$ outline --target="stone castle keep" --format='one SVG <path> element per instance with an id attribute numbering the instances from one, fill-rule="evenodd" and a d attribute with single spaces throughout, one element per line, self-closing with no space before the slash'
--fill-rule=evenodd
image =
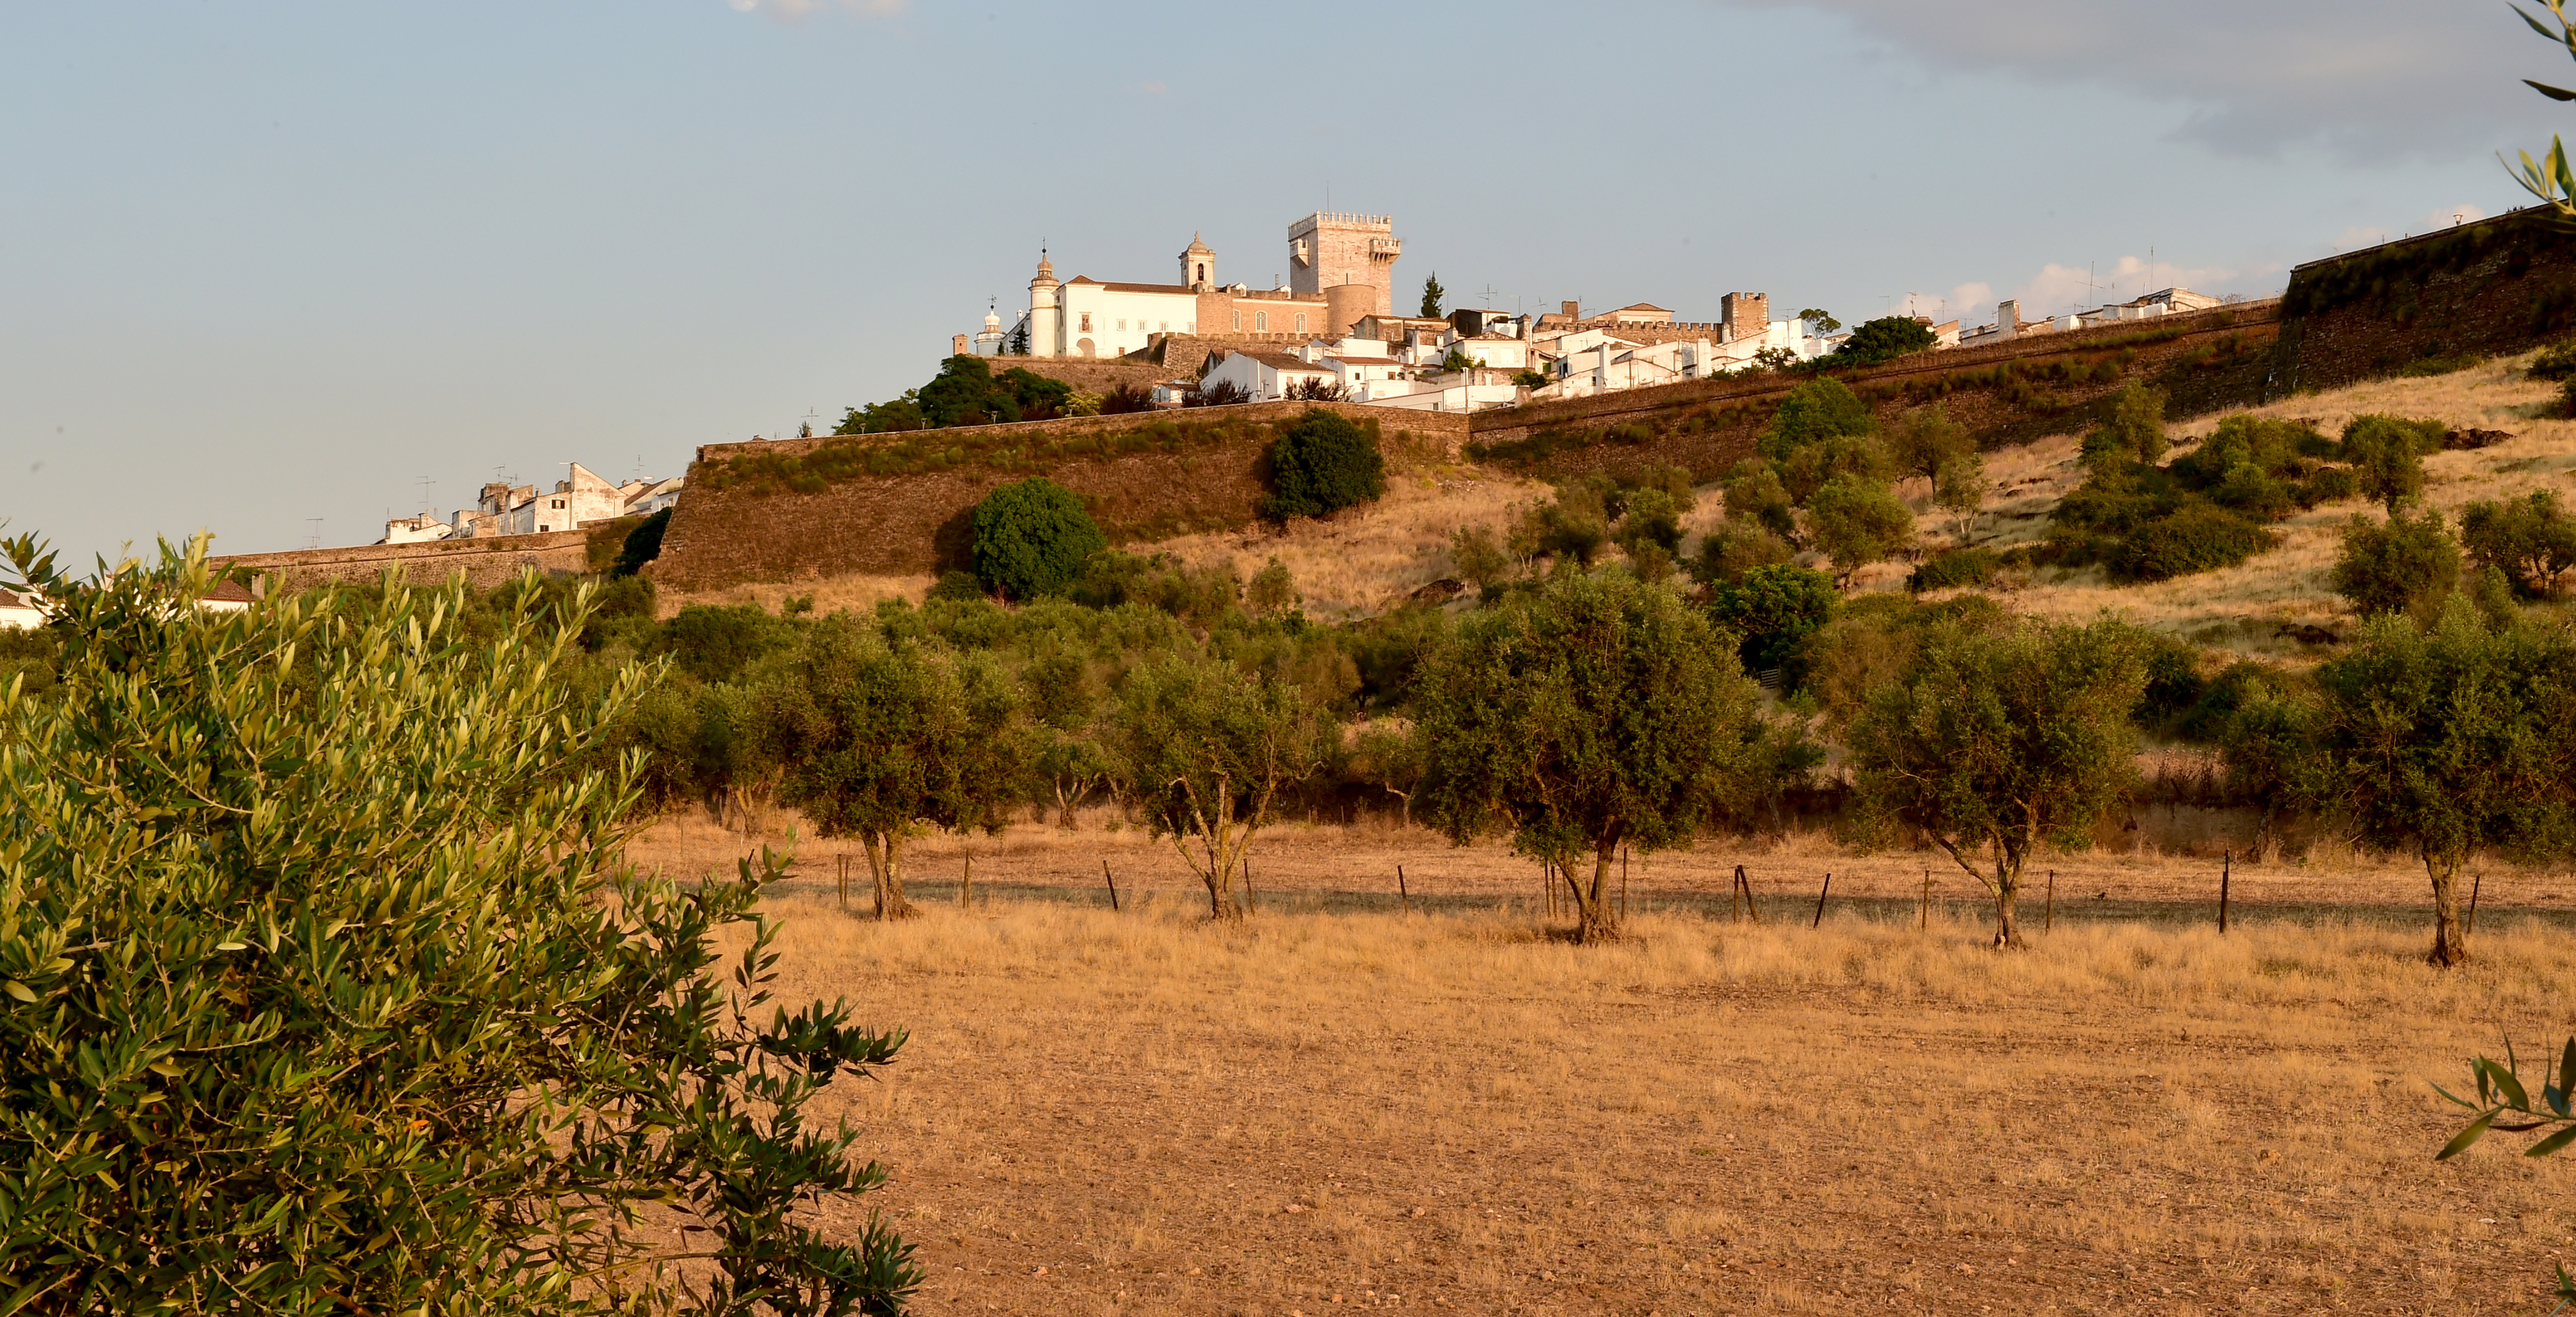
<path id="1" fill-rule="evenodd" d="M 1392 314 L 1393 267 L 1402 250 L 1388 216 L 1316 212 L 1291 225 L 1288 232 L 1289 283 L 1266 291 L 1218 281 L 1217 253 L 1196 236 L 1178 258 L 1180 281 L 1172 284 L 1105 282 L 1082 276 L 1060 282 L 1044 254 L 1029 288 L 1029 306 L 1018 324 L 1005 334 L 998 315 L 989 316 L 975 347 L 980 354 L 1091 358 L 1123 356 L 1146 348 L 1152 335 L 1280 334 L 1338 339 L 1350 333 L 1364 316 Z"/>

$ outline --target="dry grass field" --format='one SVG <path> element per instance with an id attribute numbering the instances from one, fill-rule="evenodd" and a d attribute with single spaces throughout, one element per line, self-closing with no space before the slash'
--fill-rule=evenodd
<path id="1" fill-rule="evenodd" d="M 2576 942 L 2532 911 L 2550 877 L 2513 874 L 2514 899 L 2491 899 L 2465 973 L 2424 967 L 2420 877 L 2395 864 L 2238 869 L 2241 923 L 2222 937 L 2205 917 L 2205 864 L 2177 856 L 2098 855 L 2060 859 L 2060 920 L 2027 953 L 1995 954 L 1962 882 L 1918 929 L 1916 856 L 1856 860 L 1815 841 L 1639 861 L 1630 940 L 1575 948 L 1539 910 L 1526 863 L 1395 828 L 1284 828 L 1264 837 L 1254 867 L 1268 902 L 1239 930 L 1211 927 L 1168 848 L 1134 834 L 1023 827 L 973 844 L 979 903 L 955 906 L 956 842 L 918 847 L 911 866 L 924 917 L 884 926 L 835 908 L 830 846 L 808 845 L 774 908 L 785 922 L 781 986 L 790 998 L 847 996 L 866 1020 L 911 1030 L 898 1064 L 835 1095 L 894 1178 L 873 1200 L 920 1246 L 923 1313 L 1322 1315 L 1352 1309 L 1511 1313 L 2540 1313 L 2549 1265 L 2576 1250 L 2562 1206 L 2576 1163 L 2525 1161 L 2500 1139 L 2451 1164 L 2430 1159 L 2456 1123 L 2430 1089 L 2508 1033 L 2529 1050 L 2576 1028 L 2566 994 Z M 641 838 L 634 857 L 683 874 L 730 862 L 742 838 L 677 819 Z M 1741 862 L 1773 897 L 1759 926 L 1672 905 Z M 1824 866 L 1865 900 L 1831 903 L 1817 928 L 1803 873 Z M 2069 893 L 2089 886 L 2173 916 L 2104 918 Z M 1382 898 L 1392 863 L 1405 863 L 1427 908 L 1407 915 Z M 1095 889 L 1102 860 L 1120 872 L 1127 908 L 1113 915 Z"/>

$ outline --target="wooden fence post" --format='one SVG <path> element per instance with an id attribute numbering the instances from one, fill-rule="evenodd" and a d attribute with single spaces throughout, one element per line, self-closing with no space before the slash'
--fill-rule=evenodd
<path id="1" fill-rule="evenodd" d="M 1245 888 L 1247 913 L 1257 914 L 1257 896 L 1247 854 L 1241 862 Z"/>
<path id="2" fill-rule="evenodd" d="M 849 858 L 844 851 L 835 856 L 838 862 L 836 873 L 837 903 L 844 912 L 847 907 L 848 875 Z"/>
<path id="3" fill-rule="evenodd" d="M 1623 845 L 1621 853 L 1621 863 L 1619 901 L 1619 914 L 1622 921 L 1627 917 L 1628 848 Z"/>
<path id="4" fill-rule="evenodd" d="M 1409 915 L 1411 911 L 1409 897 L 1403 867 L 1400 863 L 1397 870 L 1400 897 L 1404 912 Z"/>
<path id="5" fill-rule="evenodd" d="M 1113 912 L 1119 911 L 1121 907 L 1119 895 L 1108 863 L 1104 858 L 1102 865 L 1104 879 L 1112 905 Z"/>
<path id="6" fill-rule="evenodd" d="M 965 852 L 959 900 L 961 907 L 972 907 L 972 862 L 971 851 Z"/>
<path id="7" fill-rule="evenodd" d="M 2223 852 L 2222 869 L 2222 880 L 2219 907 L 2218 929 L 2223 935 L 2228 929 L 2230 879 L 2232 874 L 2232 849 Z"/>
<path id="8" fill-rule="evenodd" d="M 2054 877 L 2054 870 L 2050 869 L 2047 876 L 2047 885 L 2046 906 L 2044 920 L 2044 931 L 2053 931 Z"/>
<path id="9" fill-rule="evenodd" d="M 2472 900 L 2469 906 L 2466 918 L 2466 934 L 2475 934 L 2475 919 L 2478 903 L 2479 892 L 2482 885 L 2482 873 L 2473 876 Z"/>
<path id="10" fill-rule="evenodd" d="M 1824 876 L 1823 884 L 1820 891 L 1814 918 L 1811 924 L 1811 928 L 1820 928 L 1822 915 L 1825 909 L 1826 901 L 1830 888 L 1831 874 L 1829 870 Z"/>
<path id="11" fill-rule="evenodd" d="M 1923 872 L 1922 892 L 1918 928 L 1922 931 L 1928 931 L 1928 913 L 1930 881 L 1928 867 Z"/>

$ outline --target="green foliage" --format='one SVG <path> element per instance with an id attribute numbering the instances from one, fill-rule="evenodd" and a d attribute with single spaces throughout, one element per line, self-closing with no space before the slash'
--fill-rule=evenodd
<path id="1" fill-rule="evenodd" d="M 24 694 L 31 697 L 44 696 L 56 686 L 60 646 L 59 632 L 49 626 L 31 628 L 0 628 L 0 694 L 5 694 L 15 682 Z"/>
<path id="2" fill-rule="evenodd" d="M 1508 830 L 1518 853 L 1561 867 L 1580 913 L 1577 937 L 1588 942 L 1618 933 L 1609 869 L 1622 843 L 1646 852 L 1686 844 L 1701 831 L 1736 819 L 1767 789 L 1764 729 L 1755 713 L 1756 690 L 1721 648 L 1707 622 L 1669 591 L 1617 573 L 1565 574 L 1466 617 L 1417 680 L 1416 731 L 1428 759 L 1420 803 L 1455 842 Z M 1588 879 L 1575 876 L 1575 862 L 1590 857 Z"/>
<path id="3" fill-rule="evenodd" d="M 1805 642 L 1828 622 L 1840 598 L 1830 577 L 1811 569 L 1785 564 L 1755 567 L 1733 580 L 1711 588 L 1710 616 L 1720 630 L 1736 638 L 1736 653 L 1744 670 L 1758 673 L 1781 667 L 1787 687 L 1801 685 L 1801 673 L 1789 670 Z"/>
<path id="4" fill-rule="evenodd" d="M 2195 502 L 2131 530 L 2105 558 L 2114 577 L 2132 581 L 2156 581 L 2234 565 L 2275 546 L 2277 536 L 2217 506 Z"/>
<path id="5" fill-rule="evenodd" d="M 1856 572 L 1911 545 L 1914 532 L 1913 515 L 1886 485 L 1846 474 L 1829 479 L 1805 504 L 1808 541 L 1832 560 L 1838 583 L 1847 586 Z"/>
<path id="6" fill-rule="evenodd" d="M 1469 357 L 1461 347 L 1453 344 L 1446 353 L 1439 368 L 1444 372 L 1461 372 L 1477 367 L 1477 361 Z"/>
<path id="7" fill-rule="evenodd" d="M 2554 596 L 2564 576 L 2576 566 L 2576 518 L 2563 510 L 2556 490 L 2539 490 L 2517 499 L 2471 502 L 2461 514 L 2462 539 L 2471 560 L 2481 567 L 2499 570 L 2518 594 L 2530 599 Z"/>
<path id="8" fill-rule="evenodd" d="M 1930 558 L 1911 570 L 1906 581 L 1907 590 L 1915 592 L 1986 585 L 1993 581 L 2001 567 L 2001 556 L 1991 550 L 1979 548 L 1947 550 Z"/>
<path id="9" fill-rule="evenodd" d="M 1774 465 L 1755 457 L 1740 462 L 1723 484 L 1722 491 L 1729 520 L 1760 527 L 1786 543 L 1796 544 L 1798 536 L 1794 504 Z"/>
<path id="10" fill-rule="evenodd" d="M 1107 549 L 1106 537 L 1085 509 L 1079 496 L 1043 476 L 992 489 L 974 508 L 972 552 L 976 576 L 1009 599 L 1027 599 L 1066 592 L 1093 556 Z"/>
<path id="11" fill-rule="evenodd" d="M 942 574 L 927 594 L 927 600 L 949 600 L 960 601 L 985 598 L 987 594 L 987 588 L 979 577 L 970 571 L 952 570 Z"/>
<path id="12" fill-rule="evenodd" d="M 1630 492 L 1613 537 L 1643 579 L 1659 580 L 1668 573 L 1682 542 L 1681 514 L 1689 505 L 1663 487 L 1649 486 Z"/>
<path id="13" fill-rule="evenodd" d="M 1842 327 L 1841 322 L 1824 310 L 1817 308 L 1806 308 L 1799 311 L 1796 318 L 1806 323 L 1812 333 L 1819 336 L 1830 335 Z"/>
<path id="14" fill-rule="evenodd" d="M 1524 369 L 1513 372 L 1512 381 L 1518 387 L 1534 391 L 1548 387 L 1553 381 L 1543 372 L 1530 369 Z"/>
<path id="15" fill-rule="evenodd" d="M 902 1038 L 851 1027 L 844 1007 L 774 1002 L 775 931 L 756 906 L 779 861 L 687 887 L 628 868 L 620 850 L 639 765 L 592 757 L 655 674 L 631 665 L 597 689 L 563 679 L 579 662 L 585 597 L 549 614 L 529 581 L 488 640 L 467 635 L 463 590 L 325 590 L 214 616 L 191 606 L 213 579 L 202 539 L 84 586 L 53 578 L 28 539 L 9 545 L 12 564 L 62 606 L 62 686 L 54 700 L 0 702 L 0 1083 L 11 1118 L 0 1128 L 0 1264 L 18 1311 L 44 1313 L 895 1313 L 920 1278 L 906 1246 L 877 1220 L 841 1218 L 829 1243 L 810 1215 L 883 1183 L 881 1169 L 851 1164 L 852 1130 L 810 1122 L 810 1104 L 833 1079 L 891 1062 Z"/>
<path id="16" fill-rule="evenodd" d="M 963 354 L 948 357 L 932 380 L 892 401 L 849 410 L 834 432 L 840 436 L 1045 419 L 1072 413 L 1073 390 L 1066 383 L 1014 366 L 995 377 L 987 358 Z"/>
<path id="17" fill-rule="evenodd" d="M 1802 382 L 1787 393 L 1758 442 L 1758 452 L 1775 461 L 1784 461 L 1802 447 L 1836 437 L 1872 436 L 1878 428 L 1867 404 L 1838 379 L 1820 378 Z"/>
<path id="18" fill-rule="evenodd" d="M 1704 536 L 1692 574 L 1703 583 L 1716 584 L 1734 581 L 1753 569 L 1790 562 L 1795 554 L 1789 543 L 1757 521 L 1729 518 Z"/>
<path id="19" fill-rule="evenodd" d="M 618 577 L 635 576 L 644 565 L 658 558 L 673 509 L 666 507 L 643 518 L 624 535 L 609 574 Z"/>
<path id="20" fill-rule="evenodd" d="M 2527 368 L 2529 378 L 2555 382 L 2576 378 L 2576 340 L 2563 340 L 2546 348 L 2538 354 Z"/>
<path id="21" fill-rule="evenodd" d="M 1976 456 L 1976 444 L 1965 428 L 1949 418 L 1945 409 L 1937 405 L 1908 412 L 1893 430 L 1886 445 L 1896 473 L 1903 476 L 1920 476 L 1937 482 L 1944 471 L 1964 459 Z"/>
<path id="22" fill-rule="evenodd" d="M 1425 279 L 1420 301 L 1419 314 L 1422 318 L 1436 319 L 1444 316 L 1445 289 L 1438 280 L 1435 272 Z"/>
<path id="23" fill-rule="evenodd" d="M 1933 331 L 1922 322 L 1907 314 L 1875 318 L 1856 327 L 1839 346 L 1834 354 L 1837 360 L 1862 365 L 1877 364 L 1900 356 L 1932 349 L 1938 343 Z"/>
<path id="24" fill-rule="evenodd" d="M 2467 959 L 2454 878 L 2471 851 L 2484 845 L 2540 854 L 2563 847 L 2568 825 L 2569 742 L 2576 663 L 2564 634 L 2526 626 L 2494 628 L 2464 599 L 2455 599 L 2429 628 L 2399 614 L 2368 621 L 2349 652 L 2321 666 L 2315 677 L 2322 699 L 2319 748 L 2333 808 L 2367 843 L 2416 851 L 2425 865 L 2434 891 L 2436 935 L 2430 959 L 2437 965 L 2458 965 Z"/>
<path id="25" fill-rule="evenodd" d="M 2161 392 L 2133 383 L 2116 395 L 2111 417 L 2087 435 L 2081 448 L 2088 460 L 2099 460 L 2105 456 L 2114 456 L 2149 466 L 2156 464 L 2168 447 L 2164 417 L 2165 397 Z"/>
<path id="26" fill-rule="evenodd" d="M 1510 557 L 1491 529 L 1483 525 L 1460 527 L 1453 533 L 1451 543 L 1453 561 L 1459 577 L 1488 593 L 1503 580 L 1510 566 Z"/>
<path id="27" fill-rule="evenodd" d="M 1265 618 L 1283 616 L 1295 610 L 1302 601 L 1290 571 L 1278 556 L 1272 555 L 1247 585 L 1245 603 L 1254 617 Z"/>
<path id="28" fill-rule="evenodd" d="M 2043 841 L 2083 848 L 2095 822 L 2120 801 L 2134 773 L 2135 732 L 2129 717 L 2148 683 L 2143 647 L 2133 629 L 2103 621 L 2082 627 L 2027 623 L 1997 627 L 1941 626 L 1931 631 L 1894 680 L 1876 691 L 1851 729 L 1848 748 L 1862 802 L 1872 817 L 1917 827 L 1996 896 L 1999 946 L 2022 945 L 2014 910 L 2023 865 Z"/>
<path id="29" fill-rule="evenodd" d="M 2342 437 L 2342 454 L 2353 471 L 2359 489 L 2386 508 L 2390 514 L 2420 498 L 2425 479 L 2421 456 L 2440 449 L 2444 427 L 2439 421 L 2410 421 L 2386 415 L 2363 415 L 2348 423 Z"/>
<path id="30" fill-rule="evenodd" d="M 1548 558 L 1588 567 L 1609 543 L 1611 525 L 1624 508 L 1624 497 L 1614 482 L 1606 477 L 1587 477 L 1562 484 L 1552 499 L 1529 508 L 1516 522 L 1509 537 L 1512 553 L 1524 560 Z"/>
<path id="31" fill-rule="evenodd" d="M 1325 719 L 1288 683 L 1254 676 L 1223 660 L 1185 652 L 1150 654 L 1130 671 L 1120 692 L 1111 730 L 1113 752 L 1155 836 L 1167 836 L 1209 893 L 1212 919 L 1231 922 L 1244 916 L 1234 888 L 1251 841 L 1273 818 L 1279 790 L 1313 775 L 1326 761 L 1332 742 Z"/>
<path id="32" fill-rule="evenodd" d="M 2238 664 L 2225 671 L 2204 697 L 2204 705 L 2223 705 L 2210 711 L 2229 793 L 2237 799 L 2258 802 L 2261 812 L 2254 854 L 2259 861 L 2271 848 L 2274 821 L 2282 810 L 2311 808 L 2325 790 L 2316 753 L 2321 707 L 2269 670 L 2250 664 Z"/>
<path id="33" fill-rule="evenodd" d="M 1336 412 L 1312 408 L 1282 430 L 1270 451 L 1271 493 L 1263 504 L 1263 515 L 1270 520 L 1321 516 L 1381 497 L 1385 491 L 1385 469 L 1373 420 L 1364 427 Z"/>
<path id="34" fill-rule="evenodd" d="M 2135 459 L 2135 452 L 2162 450 L 2160 404 L 2143 388 L 2125 395 L 2119 414 L 2088 441 L 2091 457 L 2086 482 L 2062 500 L 2050 529 L 2050 552 L 2062 564 L 2104 561 L 2116 580 L 2156 580 L 2234 565 L 2278 542 L 2261 524 L 2350 491 L 2350 472 L 2321 465 L 2317 456 L 2337 448 L 2305 425 L 2240 416 L 2228 418 L 2197 448 L 2160 468 Z"/>
<path id="35" fill-rule="evenodd" d="M 2395 516 L 2377 524 L 2356 513 L 2346 526 L 2332 576 L 2333 587 L 2363 616 L 2423 611 L 2437 606 L 2459 585 L 2462 552 L 2437 511 L 2428 509 L 2417 519 Z"/>
<path id="36" fill-rule="evenodd" d="M 1046 474 L 1078 462 L 1103 462 L 1136 453 L 1184 454 L 1268 440 L 1275 428 L 1258 420 L 1223 414 L 1184 422 L 1160 414 L 1142 418 L 1123 430 L 1036 433 L 975 428 L 832 439 L 809 446 L 768 444 L 702 462 L 693 467 L 695 487 L 710 491 L 742 488 L 758 495 L 823 492 L 836 484 L 863 479 L 976 469 L 1007 474 Z"/>
<path id="37" fill-rule="evenodd" d="M 935 637 L 889 641 L 846 614 L 827 619 L 809 631 L 793 665 L 771 692 L 775 709 L 768 731 L 786 768 L 781 799 L 800 808 L 824 837 L 858 835 L 870 865 L 878 917 L 893 920 L 913 913 L 902 883 L 901 843 L 924 823 L 955 832 L 1000 829 L 1008 804 L 1027 795 L 1031 746 L 1018 687 L 989 653 L 961 652 Z"/>

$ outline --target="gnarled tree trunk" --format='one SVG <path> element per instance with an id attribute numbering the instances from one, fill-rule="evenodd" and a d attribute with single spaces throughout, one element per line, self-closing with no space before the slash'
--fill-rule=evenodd
<path id="1" fill-rule="evenodd" d="M 1580 945 L 1616 940 L 1621 934 L 1621 922 L 1611 899 L 1609 873 L 1618 842 L 1613 838 L 1596 844 L 1594 871 L 1588 885 L 1576 880 L 1570 866 L 1559 865 L 1560 870 L 1573 894 L 1578 914 L 1576 940 Z"/>
<path id="2" fill-rule="evenodd" d="M 900 874 L 900 837 L 889 831 L 864 834 L 863 841 L 875 886 L 875 914 L 881 920 L 892 920 L 912 917 L 917 913 L 905 894 Z"/>
<path id="3" fill-rule="evenodd" d="M 2466 965 L 2469 961 L 2456 886 L 2456 871 L 2461 857 L 2454 855 L 2438 856 L 2427 848 L 2423 856 L 2434 894 L 2436 934 L 2428 959 L 2429 963 L 2441 967 L 2456 967 Z"/>

